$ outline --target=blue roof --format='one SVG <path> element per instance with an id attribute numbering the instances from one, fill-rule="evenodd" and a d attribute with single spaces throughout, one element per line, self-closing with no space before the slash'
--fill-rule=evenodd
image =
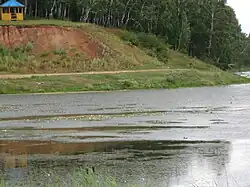
<path id="1" fill-rule="evenodd" d="M 10 0 L 6 2 L 1 5 L 0 6 L 1 7 L 24 7 L 24 5 L 20 3 L 15 0 Z"/>

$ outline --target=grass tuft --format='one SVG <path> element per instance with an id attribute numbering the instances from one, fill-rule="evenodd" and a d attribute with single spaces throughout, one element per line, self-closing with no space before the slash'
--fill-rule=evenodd
<path id="1" fill-rule="evenodd" d="M 60 48 L 55 49 L 53 52 L 55 55 L 66 55 L 67 53 L 64 49 Z"/>
<path id="2" fill-rule="evenodd" d="M 86 169 L 75 169 L 72 175 L 61 178 L 56 174 L 51 172 L 49 173 L 45 173 L 45 179 L 42 181 L 32 181 L 32 179 L 29 179 L 29 181 L 23 181 L 17 182 L 14 184 L 12 184 L 4 180 L 4 178 L 1 178 L 1 182 L 0 187 L 10 187 L 19 186 L 38 187 L 36 186 L 57 187 L 61 186 L 68 187 L 143 187 L 150 187 L 149 185 L 145 184 L 141 185 L 133 184 L 123 184 L 118 182 L 115 178 L 98 173 L 94 172 L 90 169 Z"/>

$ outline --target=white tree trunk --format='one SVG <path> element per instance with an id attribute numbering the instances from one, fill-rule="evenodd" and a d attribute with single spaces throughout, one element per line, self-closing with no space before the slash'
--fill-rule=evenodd
<path id="1" fill-rule="evenodd" d="M 214 30 L 214 23 L 215 9 L 215 5 L 213 5 L 211 15 L 210 31 L 209 41 L 208 48 L 208 54 L 209 58 L 211 54 L 212 42 L 213 36 L 214 32 L 213 34 Z"/>
<path id="2" fill-rule="evenodd" d="M 49 13 L 50 18 L 53 18 L 53 14 L 56 4 L 56 0 L 54 0 L 53 3 L 53 5 L 50 11 L 50 15 Z"/>

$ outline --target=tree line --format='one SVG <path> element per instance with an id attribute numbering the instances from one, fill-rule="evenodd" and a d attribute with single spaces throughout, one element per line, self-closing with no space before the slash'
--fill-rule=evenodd
<path id="1" fill-rule="evenodd" d="M 226 0 L 20 0 L 20 2 L 26 5 L 25 11 L 27 19 L 32 18 L 36 18 L 59 19 L 86 22 L 108 27 L 122 28 L 136 32 L 144 32 L 153 34 L 163 39 L 168 43 L 170 48 L 201 59 L 214 64 L 224 69 L 230 68 L 235 65 L 250 65 L 250 39 L 247 34 L 243 33 L 234 11 L 230 6 L 228 6 Z M 2 3 L 7 0 L 0 0 Z"/>

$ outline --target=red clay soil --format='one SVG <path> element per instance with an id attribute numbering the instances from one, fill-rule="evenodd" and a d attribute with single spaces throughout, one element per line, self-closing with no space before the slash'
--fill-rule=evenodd
<path id="1" fill-rule="evenodd" d="M 29 27 L 7 26 L 0 26 L 0 44 L 5 47 L 9 48 L 13 48 L 26 45 L 28 42 L 32 42 L 34 47 L 33 52 L 40 54 L 43 53 L 52 51 L 56 49 L 63 49 L 66 51 L 73 49 L 78 51 L 83 52 L 88 55 L 89 58 L 93 58 L 101 56 L 103 49 L 102 45 L 96 41 L 93 41 L 82 29 L 62 27 L 50 26 L 35 26 Z"/>

